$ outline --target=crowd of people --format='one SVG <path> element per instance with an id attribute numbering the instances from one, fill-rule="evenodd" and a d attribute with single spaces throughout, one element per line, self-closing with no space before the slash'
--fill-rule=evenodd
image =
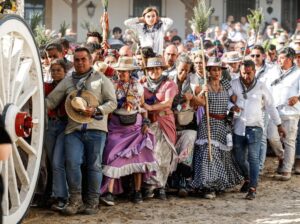
<path id="1" fill-rule="evenodd" d="M 166 201 L 170 189 L 176 190 L 179 197 L 185 197 L 192 193 L 211 200 L 226 190 L 241 184 L 240 191 L 246 193 L 245 198 L 251 200 L 255 199 L 260 175 L 263 171 L 268 142 L 278 159 L 276 180 L 287 181 L 291 179 L 293 169 L 296 174 L 300 174 L 300 151 L 298 123 L 300 114 L 300 35 L 297 28 L 293 36 L 286 33 L 275 19 L 266 29 L 266 36 L 251 32 L 247 33 L 248 25 L 246 18 L 242 17 L 242 22 L 234 22 L 233 17 L 229 17 L 227 22 L 220 27 L 209 29 L 205 36 L 200 37 L 195 30 L 184 39 L 178 36 L 176 29 L 169 30 L 174 22 L 169 18 L 160 18 L 156 8 L 150 7 L 145 9 L 141 17 L 129 19 L 124 22 L 128 29 L 123 36 L 120 27 L 113 28 L 113 39 L 109 40 L 112 48 L 104 50 L 101 45 L 103 36 L 96 32 L 87 34 L 86 43 L 78 46 L 72 52 L 66 39 L 60 39 L 47 45 L 41 51 L 44 74 L 46 101 L 48 113 L 45 147 L 45 152 L 49 176 L 46 194 L 51 198 L 51 208 L 66 215 L 72 215 L 80 213 L 97 214 L 99 201 L 113 207 L 118 196 L 126 196 L 135 203 L 155 197 Z M 203 37 L 204 47 L 200 49 L 201 38 Z M 132 37 L 136 33 L 137 41 Z M 286 41 L 282 43 L 284 35 Z"/>

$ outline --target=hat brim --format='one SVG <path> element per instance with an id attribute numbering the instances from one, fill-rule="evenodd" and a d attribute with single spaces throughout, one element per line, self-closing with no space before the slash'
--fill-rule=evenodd
<path id="1" fill-rule="evenodd" d="M 168 67 L 165 65 L 159 66 L 156 65 L 152 66 L 148 66 L 144 68 L 146 69 L 151 68 L 149 69 L 154 68 L 155 68 L 159 67 L 163 69 L 161 70 L 166 70 Z"/>
<path id="2" fill-rule="evenodd" d="M 73 90 L 67 97 L 65 103 L 65 109 L 68 116 L 74 121 L 81 124 L 85 123 L 89 123 L 93 121 L 93 118 L 85 116 L 81 114 L 72 107 L 71 102 L 72 99 L 77 96 L 77 90 Z M 96 107 L 100 105 L 99 104 L 97 97 L 91 92 L 86 90 L 83 90 L 80 96 L 81 97 L 88 102 L 88 106 L 92 107 Z"/>
<path id="3" fill-rule="evenodd" d="M 131 71 L 139 69 L 141 67 L 135 66 L 121 67 L 120 68 L 118 63 L 116 63 L 112 65 L 112 67 L 113 69 L 119 71 L 117 70 L 122 71 Z"/>
<path id="4" fill-rule="evenodd" d="M 242 62 L 242 58 L 238 58 L 240 59 L 228 60 L 224 59 L 221 61 L 228 64 L 232 63 L 235 63 Z"/>

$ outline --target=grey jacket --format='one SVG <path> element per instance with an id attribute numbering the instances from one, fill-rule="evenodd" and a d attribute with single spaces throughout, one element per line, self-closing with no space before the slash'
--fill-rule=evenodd
<path id="1" fill-rule="evenodd" d="M 91 76 L 87 79 L 85 84 L 87 89 L 88 90 L 94 93 L 94 95 L 98 98 L 99 102 L 99 106 L 98 107 L 104 116 L 102 120 L 94 120 L 87 125 L 87 129 L 99 130 L 107 132 L 107 120 L 108 114 L 114 111 L 117 106 L 117 102 L 114 88 L 112 82 L 102 73 L 94 71 Z M 62 80 L 52 92 L 47 96 L 46 100 L 46 104 L 48 109 L 52 109 L 56 108 L 59 104 L 68 94 L 76 89 L 73 82 L 72 77 L 67 77 Z M 68 134 L 77 130 L 81 130 L 82 124 L 76 122 L 69 118 L 67 126 L 64 133 Z"/>

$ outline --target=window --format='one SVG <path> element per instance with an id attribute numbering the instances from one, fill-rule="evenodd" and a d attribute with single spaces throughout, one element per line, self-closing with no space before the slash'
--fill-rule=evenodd
<path id="1" fill-rule="evenodd" d="M 45 4 L 45 0 L 25 0 L 24 3 L 25 1 L 24 19 L 29 23 L 27 24 L 31 24 L 31 19 L 32 21 L 33 16 L 38 14 L 41 15 L 41 19 L 39 22 L 40 24 L 44 24 L 44 14 Z"/>
<path id="2" fill-rule="evenodd" d="M 289 32 L 294 32 L 295 30 L 297 17 L 298 19 L 300 16 L 300 3 L 298 0 L 284 1 L 282 0 L 282 4 L 281 11 L 282 14 L 281 21 L 283 28 L 287 30 Z"/>
<path id="3" fill-rule="evenodd" d="M 133 0 L 133 17 L 141 17 L 143 11 L 146 7 L 153 6 L 157 8 L 159 12 L 159 15 L 162 15 L 162 1 L 160 0 L 146 0 L 148 1 L 140 0 Z"/>
<path id="4" fill-rule="evenodd" d="M 248 9 L 255 9 L 256 7 L 256 1 L 254 0 L 249 0 L 245 1 L 239 0 L 227 0 L 226 11 L 227 18 L 229 15 L 233 15 L 236 22 L 240 21 L 240 18 L 249 14 L 250 13 Z"/>

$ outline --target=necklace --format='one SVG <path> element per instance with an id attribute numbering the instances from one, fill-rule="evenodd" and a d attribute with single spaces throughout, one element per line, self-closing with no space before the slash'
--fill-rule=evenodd
<path id="1" fill-rule="evenodd" d="M 209 86 L 212 91 L 212 92 L 216 92 L 217 93 L 221 91 L 221 85 L 220 84 L 216 85 L 209 84 Z"/>

